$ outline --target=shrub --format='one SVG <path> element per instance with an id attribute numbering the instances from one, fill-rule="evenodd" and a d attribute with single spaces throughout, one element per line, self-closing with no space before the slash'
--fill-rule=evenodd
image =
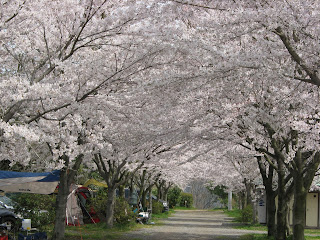
<path id="1" fill-rule="evenodd" d="M 241 212 L 241 222 L 251 222 L 253 218 L 253 209 L 251 205 L 247 205 Z"/>
<path id="2" fill-rule="evenodd" d="M 212 191 L 212 193 L 218 196 L 220 201 L 222 201 L 220 202 L 226 206 L 227 206 L 228 202 L 228 196 L 227 187 L 223 185 L 219 185 L 215 187 Z"/>
<path id="3" fill-rule="evenodd" d="M 191 193 L 186 193 L 182 192 L 180 195 L 180 206 L 184 206 L 188 208 L 191 208 L 193 204 L 193 197 Z"/>
<path id="4" fill-rule="evenodd" d="M 12 194 L 11 197 L 17 204 L 15 207 L 15 211 L 21 214 L 23 218 L 32 220 L 32 227 L 42 228 L 42 226 L 47 225 L 54 222 L 55 214 L 55 201 L 56 199 L 54 195 L 30 194 L 32 193 L 23 193 L 19 194 Z"/>
<path id="5" fill-rule="evenodd" d="M 175 186 L 174 188 L 170 189 L 168 193 L 168 197 L 169 207 L 171 208 L 178 205 L 180 201 L 180 195 L 182 191 L 179 187 Z"/>
<path id="6" fill-rule="evenodd" d="M 121 198 L 117 198 L 116 200 L 114 214 L 114 220 L 119 224 L 125 224 L 127 223 L 134 218 L 134 214 L 131 208 L 125 199 Z"/>
<path id="7" fill-rule="evenodd" d="M 90 205 L 91 206 L 86 206 L 88 210 L 91 207 L 93 207 L 101 221 L 103 221 L 105 220 L 106 212 L 107 194 L 107 190 L 104 188 L 99 188 L 97 192 L 95 193 L 95 197 L 94 197 L 90 200 L 91 201 L 86 203 Z"/>
<path id="8" fill-rule="evenodd" d="M 163 203 L 157 201 L 153 201 L 152 204 L 152 212 L 153 214 L 157 214 L 162 213 L 163 209 Z"/>
<path id="9" fill-rule="evenodd" d="M 114 213 L 114 221 L 119 224 L 124 224 L 128 222 L 130 220 L 134 218 L 134 214 L 131 208 L 125 199 L 121 198 L 116 198 Z M 90 204 L 93 207 L 101 221 L 105 221 L 106 212 L 107 200 L 107 193 L 106 189 L 99 189 L 99 191 L 97 192 L 95 197 L 91 199 Z"/>

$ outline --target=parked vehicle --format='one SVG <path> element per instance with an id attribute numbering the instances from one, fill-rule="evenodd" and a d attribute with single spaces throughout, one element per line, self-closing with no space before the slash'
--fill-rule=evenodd
<path id="1" fill-rule="evenodd" d="M 167 202 L 165 201 L 160 199 L 159 202 L 161 202 L 163 205 L 163 212 L 168 212 L 169 210 L 169 206 Z"/>
<path id="2" fill-rule="evenodd" d="M 5 196 L 0 196 L 0 224 L 4 226 L 7 226 L 7 228 L 9 231 L 16 230 L 19 228 L 20 218 L 14 213 L 13 208 L 14 210 L 14 205 L 13 201 L 9 198 Z"/>
<path id="3" fill-rule="evenodd" d="M 144 224 L 148 223 L 148 222 L 150 218 L 150 213 L 148 212 L 139 212 L 138 217 L 136 219 L 137 222 L 140 223 L 144 223 Z"/>

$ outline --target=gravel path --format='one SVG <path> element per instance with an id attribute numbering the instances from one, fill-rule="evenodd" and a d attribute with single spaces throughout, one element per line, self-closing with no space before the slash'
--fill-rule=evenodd
<path id="1" fill-rule="evenodd" d="M 163 225 L 156 225 L 150 228 L 146 228 L 128 233 L 122 236 L 121 239 L 126 240 L 189 240 L 193 239 L 206 240 L 217 240 L 238 239 L 242 235 L 252 233 L 265 233 L 267 232 L 260 231 L 240 230 L 232 228 L 232 218 L 228 217 L 221 211 L 190 210 L 184 211 L 179 209 L 174 215 L 163 221 Z"/>

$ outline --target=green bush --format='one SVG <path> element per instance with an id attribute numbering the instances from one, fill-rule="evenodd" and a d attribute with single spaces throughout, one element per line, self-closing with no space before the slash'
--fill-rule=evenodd
<path id="1" fill-rule="evenodd" d="M 91 205 L 90 206 L 86 206 L 88 210 L 91 207 L 93 207 L 101 221 L 105 221 L 106 211 L 107 193 L 107 189 L 105 188 L 99 188 L 97 192 L 95 193 L 95 197 L 92 198 L 87 204 Z"/>
<path id="2" fill-rule="evenodd" d="M 153 201 L 152 204 L 152 212 L 153 214 L 157 214 L 162 213 L 163 209 L 163 203 L 157 201 Z"/>
<path id="3" fill-rule="evenodd" d="M 223 185 L 219 185 L 215 187 L 212 191 L 212 193 L 218 196 L 220 201 L 222 201 L 220 202 L 226 206 L 227 206 L 228 202 L 228 196 L 227 187 Z M 235 197 L 234 195 L 233 197 Z"/>
<path id="4" fill-rule="evenodd" d="M 55 214 L 55 206 L 56 196 L 52 195 L 32 194 L 30 193 L 23 193 L 19 194 L 13 194 L 9 196 L 18 204 L 15 207 L 15 211 L 23 216 L 23 218 L 32 220 L 32 227 L 41 228 L 45 225 L 47 225 L 54 222 Z"/>
<path id="5" fill-rule="evenodd" d="M 193 197 L 191 193 L 186 193 L 182 192 L 180 195 L 180 206 L 185 206 L 183 207 L 191 208 L 193 204 Z"/>
<path id="6" fill-rule="evenodd" d="M 245 207 L 241 212 L 241 222 L 252 222 L 253 216 L 253 209 L 251 205 L 249 205 Z"/>
<path id="7" fill-rule="evenodd" d="M 114 213 L 114 221 L 119 224 L 125 224 L 129 221 L 134 218 L 134 214 L 131 208 L 127 202 L 127 201 L 122 198 L 116 198 Z M 90 204 L 95 210 L 97 214 L 101 221 L 105 221 L 106 212 L 107 200 L 107 191 L 105 188 L 101 188 L 95 195 L 95 197 L 91 199 Z"/>
<path id="8" fill-rule="evenodd" d="M 173 208 L 173 207 L 178 205 L 180 201 L 180 195 L 182 191 L 179 187 L 175 186 L 174 188 L 170 189 L 168 193 L 168 197 L 169 207 L 172 208 Z"/>
<path id="9" fill-rule="evenodd" d="M 114 214 L 114 220 L 119 224 L 125 224 L 127 223 L 134 218 L 134 214 L 131 208 L 126 200 L 122 198 L 117 198 L 116 200 Z"/>

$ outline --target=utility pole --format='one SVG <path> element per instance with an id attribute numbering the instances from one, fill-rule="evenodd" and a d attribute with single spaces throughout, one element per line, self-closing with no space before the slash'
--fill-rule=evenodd
<path id="1" fill-rule="evenodd" d="M 231 189 L 228 193 L 228 209 L 229 211 L 232 210 L 232 193 Z"/>

